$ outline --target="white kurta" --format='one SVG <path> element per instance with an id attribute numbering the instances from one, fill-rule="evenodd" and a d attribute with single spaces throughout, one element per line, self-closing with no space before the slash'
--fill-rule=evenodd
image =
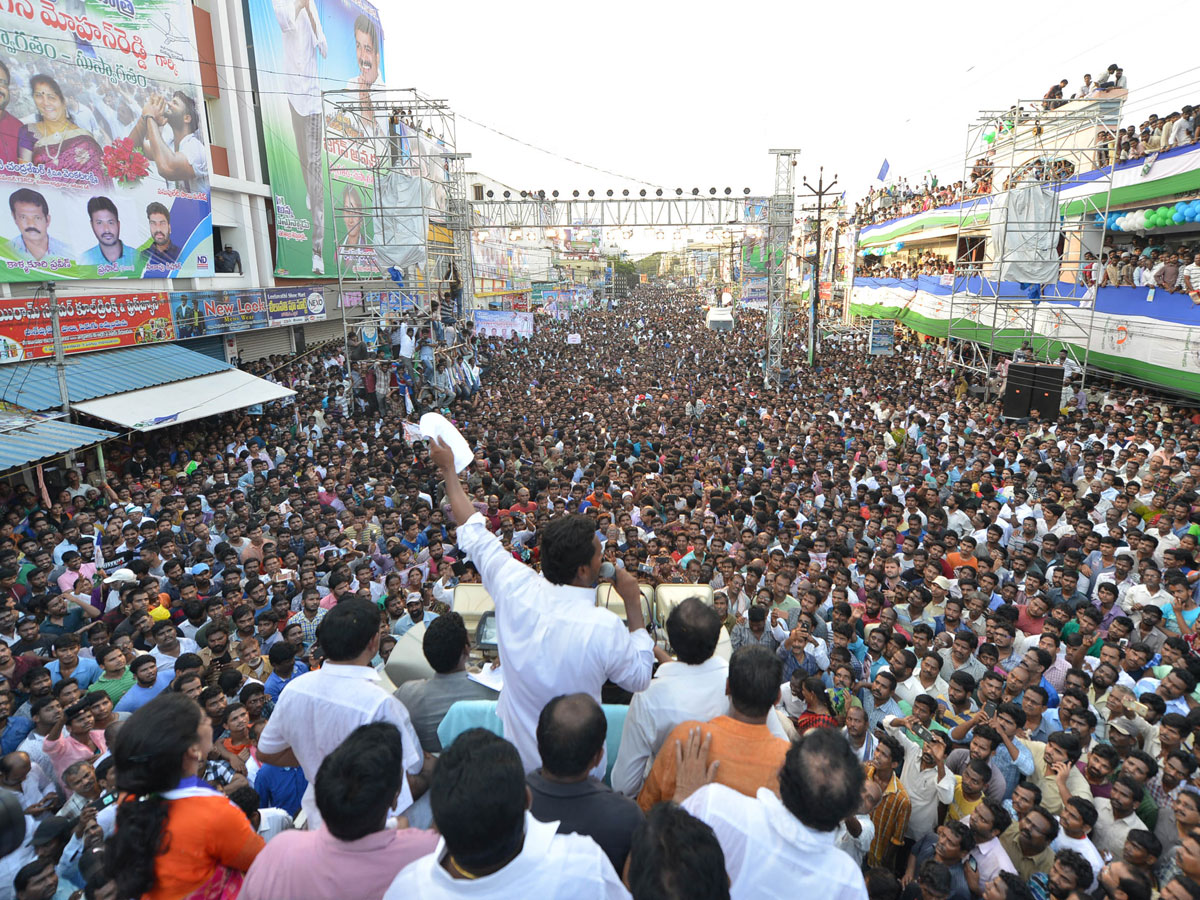
<path id="1" fill-rule="evenodd" d="M 817 832 L 801 823 L 770 789 L 760 788 L 754 798 L 748 797 L 724 785 L 707 784 L 684 801 L 683 808 L 711 826 L 721 844 L 731 885 L 730 894 L 732 899 L 787 898 L 819 897 L 823 900 L 866 900 L 867 894 L 862 872 L 850 856 L 835 846 L 835 832 Z"/>
<path id="2" fill-rule="evenodd" d="M 313 786 L 318 769 L 326 756 L 333 752 L 351 732 L 361 725 L 381 721 L 395 724 L 402 734 L 405 772 L 420 773 L 424 760 L 418 737 L 403 704 L 377 684 L 380 675 L 371 667 L 327 664 L 320 669 L 303 674 L 287 683 L 257 745 L 262 752 L 275 753 L 291 747 L 308 781 L 302 804 L 312 829 L 321 823 Z M 401 792 L 393 811 L 402 811 L 414 803 L 406 778 L 401 780 Z"/>
<path id="3" fill-rule="evenodd" d="M 630 897 L 607 856 L 591 838 L 576 834 L 556 834 L 558 822 L 541 823 L 526 811 L 526 835 L 521 852 L 509 863 L 497 872 L 471 880 L 453 878 L 439 863 L 446 851 L 444 840 L 440 840 L 434 852 L 415 861 L 402 869 L 385 894 L 383 900 L 399 900 L 464 897 L 474 900 L 525 898 L 576 900 L 617 900 Z"/>
<path id="4" fill-rule="evenodd" d="M 555 585 L 512 557 L 487 527 L 484 517 L 476 512 L 457 529 L 458 545 L 475 564 L 495 604 L 499 655 L 506 680 L 498 702 L 497 713 L 503 724 L 505 738 L 515 745 L 528 772 L 542 765 L 535 738 L 538 718 L 546 703 L 557 695 L 584 692 L 600 702 L 600 691 L 607 679 L 636 694 L 650 684 L 654 659 L 652 637 L 644 630 L 632 634 L 615 614 L 596 606 L 594 589 Z M 603 756 L 596 771 L 602 779 L 607 764 Z"/>

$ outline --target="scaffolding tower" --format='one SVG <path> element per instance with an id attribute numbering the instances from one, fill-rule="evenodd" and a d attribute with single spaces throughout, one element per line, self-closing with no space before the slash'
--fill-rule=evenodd
<path id="1" fill-rule="evenodd" d="M 397 322 L 401 316 L 428 321 L 441 314 L 434 304 L 453 302 L 459 309 L 470 300 L 469 244 L 458 236 L 467 213 L 464 156 L 455 152 L 456 136 L 455 117 L 446 101 L 426 97 L 414 89 L 346 89 L 323 91 L 328 190 L 335 222 L 338 291 L 346 335 L 353 329 L 364 336 L 380 326 Z"/>
<path id="2" fill-rule="evenodd" d="M 988 379 L 995 370 L 995 354 L 1015 351 L 1026 344 L 1030 360 L 1050 360 L 1065 346 L 1079 365 L 1086 381 L 1097 290 L 1087 284 L 1087 269 L 1101 257 L 1111 196 L 1118 129 L 1124 96 L 1112 98 L 1076 100 L 1047 111 L 1042 100 L 1020 102 L 1009 109 L 984 111 L 968 126 L 962 184 L 969 197 L 958 205 L 955 264 L 947 325 L 947 354 L 955 363 Z M 1021 273 L 1039 271 L 1052 277 L 1027 277 Z M 1089 172 L 1085 190 L 1079 177 Z M 1030 204 L 1043 212 L 1026 212 Z"/>

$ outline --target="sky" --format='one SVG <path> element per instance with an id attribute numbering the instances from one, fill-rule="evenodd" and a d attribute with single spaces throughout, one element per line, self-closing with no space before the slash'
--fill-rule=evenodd
<path id="1" fill-rule="evenodd" d="M 770 148 L 800 149 L 797 176 L 815 182 L 821 166 L 853 202 L 867 192 L 886 157 L 892 176 L 919 180 L 930 169 L 946 183 L 962 179 L 967 126 L 983 109 L 1004 110 L 1020 100 L 1040 99 L 1050 85 L 1067 77 L 1070 96 L 1087 72 L 1097 75 L 1114 62 L 1123 67 L 1131 89 L 1123 124 L 1140 123 L 1151 111 L 1162 115 L 1200 98 L 1200 67 L 1193 56 L 1162 47 L 1163 17 L 1108 0 L 1066 10 L 1027 0 L 1006 3 L 983 20 L 960 3 L 803 3 L 762 0 L 744 4 L 611 0 L 604 4 L 569 4 L 527 0 L 514 4 L 467 2 L 402 4 L 380 0 L 386 82 L 447 100 L 457 114 L 457 150 L 473 154 L 467 167 L 522 189 L 569 192 L 660 186 L 667 189 L 750 188 L 755 195 L 772 192 L 774 171 Z M 562 156 L 585 162 L 610 174 L 567 162 Z M 550 153 L 499 136 L 497 130 Z M 1039 24 L 1050 10 L 1054 26 Z"/>

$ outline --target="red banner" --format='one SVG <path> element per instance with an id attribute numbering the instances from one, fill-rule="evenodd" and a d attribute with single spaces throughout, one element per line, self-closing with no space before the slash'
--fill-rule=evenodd
<path id="1" fill-rule="evenodd" d="M 59 298 L 60 321 L 64 350 L 67 354 L 175 340 L 175 330 L 166 291 Z M 0 363 L 47 358 L 53 356 L 53 337 L 49 298 L 42 294 L 35 299 L 0 299 Z"/>

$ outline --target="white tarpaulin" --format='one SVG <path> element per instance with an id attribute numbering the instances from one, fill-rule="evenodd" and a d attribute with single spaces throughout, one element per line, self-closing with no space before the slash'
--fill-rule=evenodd
<path id="1" fill-rule="evenodd" d="M 1059 262 L 1056 247 L 1059 234 L 1058 198 L 1054 192 L 1039 185 L 1028 185 L 1011 190 L 994 205 L 991 214 L 993 269 L 991 277 L 997 280 L 1036 284 L 1044 284 L 1058 280 Z"/>
<path id="2" fill-rule="evenodd" d="M 236 369 L 232 369 L 204 376 L 108 396 L 71 405 L 74 410 L 129 428 L 147 431 L 293 396 L 295 392 L 289 388 Z"/>

